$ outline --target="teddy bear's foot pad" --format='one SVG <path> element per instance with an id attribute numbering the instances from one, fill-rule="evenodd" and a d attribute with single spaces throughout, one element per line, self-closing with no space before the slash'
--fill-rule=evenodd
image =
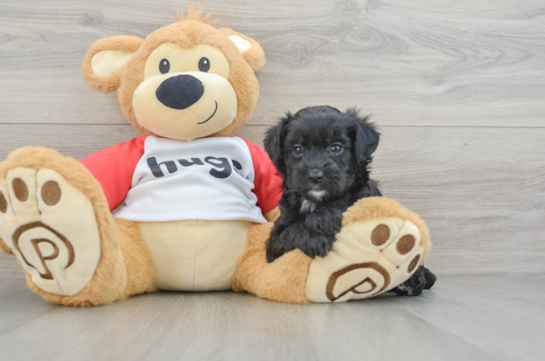
<path id="1" fill-rule="evenodd" d="M 0 179 L 0 236 L 15 255 L 36 286 L 47 292 L 60 295 L 74 295 L 83 289 L 92 278 L 100 258 L 100 237 L 94 210 L 91 202 L 83 193 L 70 184 L 57 172 L 47 169 L 35 169 L 19 167 L 9 171 L 6 179 Z"/>
<path id="2" fill-rule="evenodd" d="M 421 245 L 421 236 L 418 228 L 411 222 L 398 218 L 393 217 L 364 222 L 357 222 L 343 227 L 339 233 L 331 251 L 326 257 L 317 257 L 311 264 L 306 286 L 306 296 L 312 302 L 343 302 L 353 299 L 369 298 L 385 292 L 406 281 L 418 268 L 424 249 Z"/>

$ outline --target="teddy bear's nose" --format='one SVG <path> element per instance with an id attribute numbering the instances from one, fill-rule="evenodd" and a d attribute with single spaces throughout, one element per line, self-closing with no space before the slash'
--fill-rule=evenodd
<path id="1" fill-rule="evenodd" d="M 163 81 L 157 89 L 156 94 L 157 99 L 163 104 L 168 107 L 181 110 L 181 109 L 185 109 L 196 103 L 202 96 L 204 92 L 204 87 L 201 81 L 195 77 L 187 74 L 180 75 L 174 76 Z"/>

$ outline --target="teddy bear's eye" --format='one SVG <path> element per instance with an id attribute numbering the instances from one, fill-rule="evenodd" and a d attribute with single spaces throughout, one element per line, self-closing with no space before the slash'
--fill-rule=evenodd
<path id="1" fill-rule="evenodd" d="M 208 58 L 204 57 L 203 57 L 199 60 L 198 67 L 199 71 L 208 72 L 208 71 L 210 68 L 210 62 Z"/>
<path id="2" fill-rule="evenodd" d="M 162 59 L 160 62 L 159 67 L 159 71 L 163 74 L 168 73 L 170 69 L 170 62 L 166 59 Z"/>

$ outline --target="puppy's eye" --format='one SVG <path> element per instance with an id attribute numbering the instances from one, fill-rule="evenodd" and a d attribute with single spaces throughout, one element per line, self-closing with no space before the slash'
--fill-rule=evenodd
<path id="1" fill-rule="evenodd" d="M 336 144 L 331 145 L 329 149 L 332 153 L 336 154 L 340 154 L 342 153 L 344 149 L 342 145 L 336 143 Z"/>
<path id="2" fill-rule="evenodd" d="M 204 57 L 203 57 L 199 60 L 198 67 L 199 71 L 206 72 L 210 69 L 210 62 L 208 58 Z"/>
<path id="3" fill-rule="evenodd" d="M 161 60 L 159 66 L 159 71 L 163 74 L 168 73 L 170 69 L 170 62 L 165 58 Z"/>
<path id="4" fill-rule="evenodd" d="M 292 150 L 292 152 L 295 156 L 299 156 L 303 154 L 304 150 L 302 146 L 298 145 L 295 145 Z"/>

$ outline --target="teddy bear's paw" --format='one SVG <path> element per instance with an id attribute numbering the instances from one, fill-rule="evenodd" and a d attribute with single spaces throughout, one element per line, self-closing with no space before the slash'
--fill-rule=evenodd
<path id="1" fill-rule="evenodd" d="M 338 234 L 332 250 L 326 257 L 318 257 L 312 261 L 309 271 L 306 286 L 306 296 L 312 302 L 343 302 L 353 299 L 369 298 L 385 292 L 406 281 L 418 268 L 424 249 L 421 245 L 421 237 L 419 229 L 409 221 L 393 217 L 364 222 L 356 222 L 343 227 Z"/>
<path id="2" fill-rule="evenodd" d="M 9 171 L 6 179 L 0 179 L 0 236 L 16 256 L 26 272 L 30 275 L 33 283 L 44 291 L 60 295 L 74 295 L 83 289 L 92 278 L 100 258 L 100 237 L 93 207 L 89 199 L 81 192 L 69 183 L 57 172 L 47 169 L 35 169 L 19 167 Z"/>

